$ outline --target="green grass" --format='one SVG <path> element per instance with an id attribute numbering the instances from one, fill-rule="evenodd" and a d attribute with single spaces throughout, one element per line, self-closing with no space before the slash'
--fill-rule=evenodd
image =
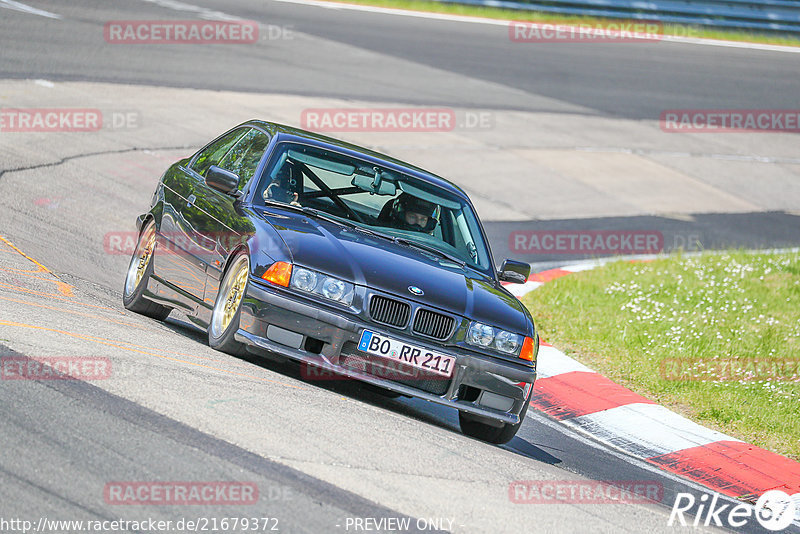
<path id="1" fill-rule="evenodd" d="M 752 377 L 755 358 L 767 364 L 800 359 L 800 256 L 795 253 L 752 253 L 732 251 L 691 256 L 674 255 L 646 263 L 617 262 L 557 279 L 526 295 L 523 300 L 534 315 L 541 337 L 592 368 L 652 400 L 665 405 L 699 423 L 800 461 L 800 366 L 783 368 L 781 377 L 769 378 L 771 370 Z M 720 373 L 722 362 L 737 370 L 733 373 Z"/>
<path id="2" fill-rule="evenodd" d="M 347 3 L 401 9 L 509 20 L 515 20 L 546 23 L 557 23 L 575 25 L 583 24 L 600 25 L 610 22 L 619 23 L 621 19 L 606 19 L 599 17 L 561 15 L 540 12 L 444 3 L 427 0 L 340 0 Z M 667 35 L 724 40 L 792 46 L 800 46 L 800 37 L 745 31 L 729 30 L 687 25 L 665 24 L 663 28 L 663 34 Z"/>

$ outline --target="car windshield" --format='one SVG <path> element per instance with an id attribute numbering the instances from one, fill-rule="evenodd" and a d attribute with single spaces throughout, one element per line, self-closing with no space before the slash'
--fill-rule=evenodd
<path id="1" fill-rule="evenodd" d="M 385 235 L 401 242 L 436 252 L 491 276 L 490 255 L 482 235 L 477 217 L 469 204 L 447 190 L 406 174 L 363 160 L 332 151 L 297 143 L 284 142 L 277 146 L 261 179 L 255 202 L 264 204 L 277 202 L 315 210 L 334 217 L 343 222 Z"/>

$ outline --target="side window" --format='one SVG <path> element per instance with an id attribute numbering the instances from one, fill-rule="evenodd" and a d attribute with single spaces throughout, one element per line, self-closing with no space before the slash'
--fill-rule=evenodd
<path id="1" fill-rule="evenodd" d="M 223 158 L 218 165 L 223 168 L 235 173 L 240 177 L 239 190 L 252 178 L 270 140 L 268 135 L 256 129 L 252 128 L 243 136 L 238 141 L 227 153 Z"/>
<path id="2" fill-rule="evenodd" d="M 200 175 L 204 177 L 208 168 L 213 165 L 219 165 L 220 161 L 241 136 L 245 134 L 247 130 L 243 129 L 236 129 L 225 135 L 204 149 L 196 158 L 191 168 Z"/>

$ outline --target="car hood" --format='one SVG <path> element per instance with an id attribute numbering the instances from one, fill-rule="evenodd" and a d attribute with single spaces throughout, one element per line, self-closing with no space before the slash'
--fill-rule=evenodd
<path id="1" fill-rule="evenodd" d="M 294 263 L 397 296 L 402 299 L 415 302 L 519 333 L 529 333 L 529 322 L 520 302 L 507 292 L 497 287 L 493 280 L 432 254 L 333 223 L 293 213 L 289 216 L 262 210 L 262 215 L 278 231 L 291 252 Z M 416 296 L 408 290 L 411 285 L 424 291 L 423 296 Z"/>

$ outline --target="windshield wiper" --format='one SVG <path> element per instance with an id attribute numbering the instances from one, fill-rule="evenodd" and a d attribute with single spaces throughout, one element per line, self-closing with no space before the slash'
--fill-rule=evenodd
<path id="1" fill-rule="evenodd" d="M 379 238 L 394 242 L 397 242 L 397 238 L 388 234 L 367 228 L 359 226 L 354 225 L 354 228 L 359 231 L 368 235 Z"/>
<path id="2" fill-rule="evenodd" d="M 362 231 L 367 234 L 388 240 L 398 244 L 435 254 L 457 265 L 462 268 L 466 266 L 466 262 L 435 247 L 415 242 L 406 238 L 394 236 L 366 228 L 353 225 L 357 230 Z"/>
<path id="3" fill-rule="evenodd" d="M 456 264 L 463 268 L 466 264 L 466 262 L 435 247 L 416 242 L 405 238 L 395 237 L 394 240 L 397 243 L 438 255 L 443 258 Z"/>
<path id="4" fill-rule="evenodd" d="M 270 199 L 263 199 L 265 205 L 277 207 L 299 212 L 302 212 L 306 209 L 301 206 Z"/>
<path id="5" fill-rule="evenodd" d="M 441 250 L 435 247 L 415 242 L 406 238 L 391 235 L 356 225 L 353 225 L 354 228 L 369 235 L 385 239 L 395 243 L 414 248 L 435 254 L 462 267 L 466 266 L 464 261 Z"/>
<path id="6" fill-rule="evenodd" d="M 331 222 L 347 227 L 356 227 L 356 225 L 352 224 L 348 221 L 343 220 L 326 214 L 314 208 L 294 204 L 290 204 L 279 201 L 268 199 L 264 199 L 265 205 L 287 209 Z"/>
<path id="7" fill-rule="evenodd" d="M 362 228 L 350 220 L 337 217 L 326 213 L 317 209 L 309 207 L 302 207 L 302 212 L 322 220 L 336 224 L 341 227 L 351 229 L 361 230 Z"/>
<path id="8" fill-rule="evenodd" d="M 291 209 L 291 210 L 339 225 L 341 227 L 356 230 L 374 236 L 383 238 L 392 241 L 396 240 L 394 237 L 365 228 L 347 219 L 343 219 L 326 213 L 315 208 L 284 203 L 279 201 L 271 200 L 264 200 L 267 205 Z"/>

